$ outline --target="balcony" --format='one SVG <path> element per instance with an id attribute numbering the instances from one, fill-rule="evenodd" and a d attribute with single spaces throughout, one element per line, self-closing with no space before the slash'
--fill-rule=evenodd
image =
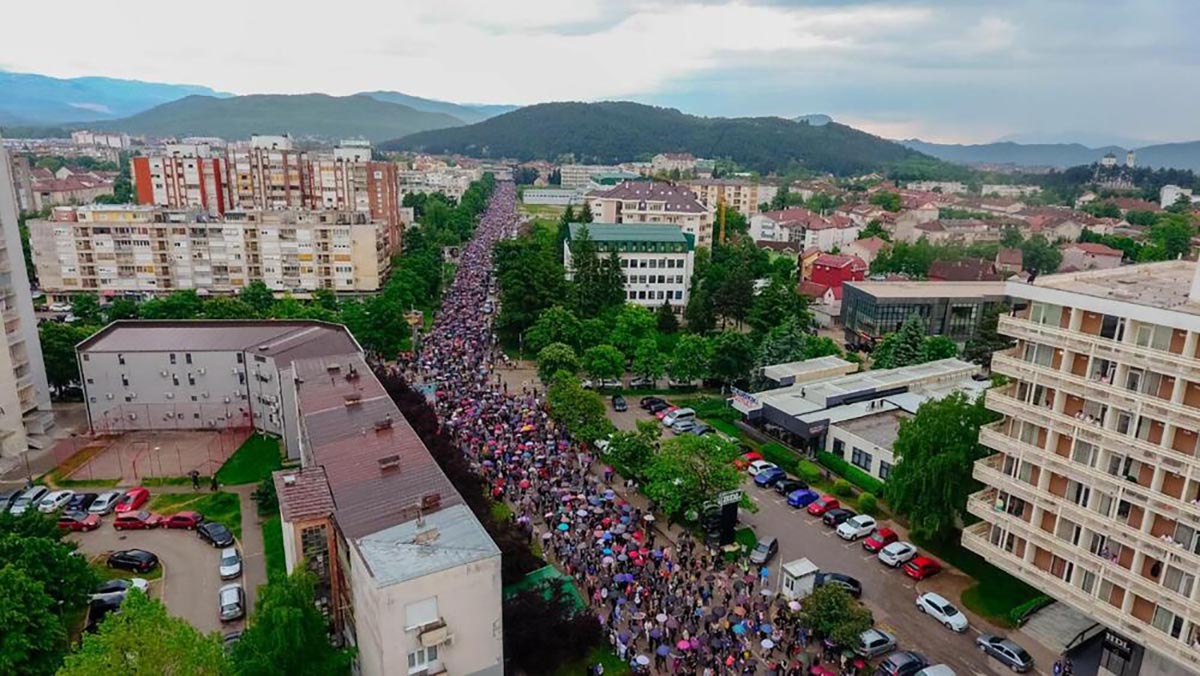
<path id="1" fill-rule="evenodd" d="M 1183 355 L 1113 340 L 1102 336 L 1064 329 L 1057 326 L 1037 323 L 1023 318 L 1003 315 L 999 318 L 998 331 L 1003 335 L 1054 346 L 1095 357 L 1128 363 L 1151 370 L 1167 370 L 1169 375 L 1196 381 L 1200 368 L 1200 360 Z"/>

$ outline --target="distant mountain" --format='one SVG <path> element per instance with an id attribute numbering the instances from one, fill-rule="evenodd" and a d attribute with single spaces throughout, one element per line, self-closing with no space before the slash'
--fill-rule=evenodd
<path id="1" fill-rule="evenodd" d="M 933 143 L 909 138 L 898 142 L 910 148 L 943 160 L 963 164 L 1010 164 L 1018 166 L 1040 166 L 1063 167 L 1084 165 L 1099 162 L 1108 152 L 1117 155 L 1119 162 L 1124 162 L 1127 149 L 1117 146 L 1088 147 L 1078 143 L 1064 144 L 1024 144 L 1009 142 L 970 145 Z M 1135 149 L 1137 165 L 1150 167 L 1200 170 L 1200 141 L 1150 145 Z"/>
<path id="2" fill-rule="evenodd" d="M 1160 168 L 1166 168 L 1189 169 L 1195 172 L 1200 172 L 1200 141 L 1157 144 L 1136 149 L 1136 160 L 1138 165 Z"/>
<path id="3" fill-rule="evenodd" d="M 90 128 L 156 136 L 216 136 L 228 139 L 242 139 L 256 133 L 289 133 L 296 137 L 313 136 L 331 140 L 356 137 L 378 141 L 425 130 L 461 125 L 462 121 L 448 114 L 419 111 L 408 106 L 380 101 L 365 95 L 337 97 L 320 94 L 296 95 L 254 95 L 225 98 L 190 96 L 126 118 L 88 124 Z"/>
<path id="4" fill-rule="evenodd" d="M 372 91 L 360 93 L 380 101 L 405 105 L 420 111 L 442 113 L 455 117 L 467 124 L 478 122 L 517 108 L 517 106 L 477 104 L 460 104 L 424 98 L 393 91 Z"/>
<path id="5" fill-rule="evenodd" d="M 822 126 L 830 123 L 834 120 L 829 115 L 823 114 L 809 114 L 807 115 L 802 115 L 792 119 L 793 121 L 808 124 L 814 126 Z"/>
<path id="6" fill-rule="evenodd" d="M 919 153 L 847 126 L 831 123 L 821 126 L 804 125 L 778 117 L 746 118 L 707 118 L 684 114 L 677 110 L 626 102 L 562 102 L 531 105 L 469 126 L 423 132 L 382 144 L 383 149 L 465 154 L 477 157 L 531 159 L 552 159 L 571 153 L 580 161 L 607 163 L 634 160 L 662 152 L 688 152 L 703 158 L 730 158 L 746 168 L 763 172 L 782 170 L 794 165 L 818 171 L 846 174 L 874 171 L 898 161 L 922 157 Z"/>
<path id="7" fill-rule="evenodd" d="M 34 74 L 0 71 L 0 124 L 46 125 L 120 118 L 138 113 L 158 105 L 196 94 L 217 97 L 230 96 L 203 86 L 157 83 L 100 77 L 87 77 L 63 79 Z"/>

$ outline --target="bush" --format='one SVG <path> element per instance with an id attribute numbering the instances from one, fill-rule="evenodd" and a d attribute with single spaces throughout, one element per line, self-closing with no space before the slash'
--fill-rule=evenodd
<path id="1" fill-rule="evenodd" d="M 834 483 L 832 491 L 835 496 L 842 497 L 849 497 L 854 493 L 851 485 L 849 482 L 842 479 L 837 479 Z"/>
<path id="2" fill-rule="evenodd" d="M 817 483 L 821 478 L 822 472 L 819 466 L 807 460 L 800 460 L 796 474 L 801 480 L 811 485 Z"/>
<path id="3" fill-rule="evenodd" d="M 858 499 L 858 508 L 861 513 L 874 515 L 877 512 L 878 506 L 877 498 L 872 494 L 868 492 L 863 492 Z"/>
<path id="4" fill-rule="evenodd" d="M 1009 619 L 1014 625 L 1019 626 L 1023 625 L 1027 618 L 1034 613 L 1054 602 L 1053 598 L 1043 595 L 1031 599 L 1013 608 L 1009 613 Z"/>
<path id="5" fill-rule="evenodd" d="M 261 516 L 268 516 L 278 512 L 278 499 L 274 483 L 272 477 L 268 476 L 260 481 L 259 485 L 252 493 L 252 499 L 257 503 L 257 513 Z"/>
<path id="6" fill-rule="evenodd" d="M 820 452 L 817 459 L 821 464 L 863 490 L 877 495 L 882 492 L 884 483 L 829 452 Z"/>
<path id="7" fill-rule="evenodd" d="M 787 472 L 792 475 L 800 475 L 800 465 L 802 461 L 798 455 L 786 447 L 776 442 L 769 442 L 759 447 L 759 452 L 766 461 L 774 463 Z"/>

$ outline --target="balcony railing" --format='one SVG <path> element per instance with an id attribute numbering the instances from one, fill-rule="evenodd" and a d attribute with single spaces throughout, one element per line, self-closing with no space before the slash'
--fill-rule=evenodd
<path id="1" fill-rule="evenodd" d="M 1177 375 L 1195 381 L 1200 370 L 1200 360 L 1184 355 L 1119 341 L 1080 331 L 1072 331 L 1048 324 L 1041 324 L 1022 318 L 1004 315 L 999 318 L 998 330 L 1001 334 L 1059 347 L 1081 353 L 1080 345 L 1088 346 L 1090 356 L 1117 361 L 1127 362 L 1155 370 L 1166 369 Z"/>

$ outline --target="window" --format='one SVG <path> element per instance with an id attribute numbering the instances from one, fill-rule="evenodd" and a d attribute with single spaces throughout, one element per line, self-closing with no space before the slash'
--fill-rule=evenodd
<path id="1" fill-rule="evenodd" d="M 1174 638 L 1179 638 L 1182 632 L 1183 624 L 1183 618 L 1175 614 L 1166 608 L 1160 606 L 1156 608 L 1151 624 L 1156 628 L 1168 634 Z"/>
<path id="2" fill-rule="evenodd" d="M 177 363 L 177 358 L 175 353 L 170 353 L 169 356 L 169 362 L 173 365 Z"/>
<path id="3" fill-rule="evenodd" d="M 887 480 L 889 477 L 893 467 L 891 463 L 881 460 L 879 464 L 878 476 L 882 480 Z"/>
<path id="4" fill-rule="evenodd" d="M 1168 566 L 1164 578 L 1163 585 L 1185 597 L 1190 597 L 1195 584 L 1195 576 L 1180 569 L 1173 566 Z"/>
<path id="5" fill-rule="evenodd" d="M 431 647 L 419 649 L 408 654 L 409 673 L 413 673 L 430 669 L 438 659 L 438 646 L 431 646 Z"/>
<path id="6" fill-rule="evenodd" d="M 118 353 L 118 363 L 121 365 L 125 365 L 125 359 L 123 355 L 124 354 Z"/>
<path id="7" fill-rule="evenodd" d="M 858 448 L 853 448 L 852 453 L 852 464 L 864 470 L 869 472 L 871 468 L 872 456 Z"/>
<path id="8" fill-rule="evenodd" d="M 189 353 L 185 353 L 185 363 L 189 365 L 193 363 L 192 360 L 192 355 Z"/>
<path id="9" fill-rule="evenodd" d="M 129 380 L 126 374 L 122 374 L 121 377 L 122 385 L 126 387 L 130 386 L 129 385 Z"/>
<path id="10" fill-rule="evenodd" d="M 844 451 L 845 445 L 843 439 L 835 438 L 833 442 L 832 453 L 840 458 L 844 458 Z"/>

